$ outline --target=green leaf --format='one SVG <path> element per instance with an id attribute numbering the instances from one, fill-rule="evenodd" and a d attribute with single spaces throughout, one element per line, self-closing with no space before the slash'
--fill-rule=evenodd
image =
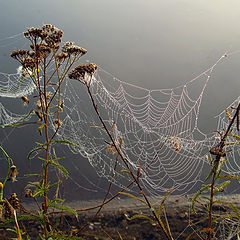
<path id="1" fill-rule="evenodd" d="M 77 212 L 73 209 L 69 207 L 62 205 L 57 204 L 53 201 L 49 201 L 48 203 L 49 207 L 51 207 L 56 209 L 63 210 L 63 211 L 73 214 L 77 219 L 78 215 Z"/>
<path id="2" fill-rule="evenodd" d="M 62 165 L 56 162 L 56 161 L 51 160 L 50 159 L 49 164 L 59 169 L 64 175 L 67 180 L 69 175 L 69 174 L 66 168 Z"/>
<path id="3" fill-rule="evenodd" d="M 145 215 L 139 214 L 137 214 L 131 217 L 127 217 L 127 219 L 131 221 L 135 219 L 146 219 L 151 222 L 154 223 L 156 223 L 156 221 L 149 217 Z"/>
<path id="4" fill-rule="evenodd" d="M 199 190 L 197 192 L 194 196 L 192 200 L 192 206 L 191 207 L 193 212 L 196 213 L 195 208 L 195 204 L 197 199 L 205 190 L 210 188 L 211 186 L 211 184 L 207 184 L 209 185 L 203 185 L 203 187 Z"/>
<path id="5" fill-rule="evenodd" d="M 48 189 L 50 189 L 61 184 L 62 182 L 63 181 L 59 181 L 55 183 L 48 186 Z"/>
<path id="6" fill-rule="evenodd" d="M 33 149 L 28 153 L 27 158 L 28 160 L 32 160 L 30 158 L 32 154 L 40 150 L 44 149 L 42 145 L 41 147 L 38 147 Z"/>
<path id="7" fill-rule="evenodd" d="M 235 180 L 240 181 L 240 177 L 231 175 L 219 175 L 218 178 L 230 179 L 234 179 Z"/>
<path id="8" fill-rule="evenodd" d="M 27 221 L 31 220 L 38 221 L 42 223 L 44 223 L 44 219 L 36 215 L 25 214 L 23 215 L 18 215 L 18 221 L 29 220 Z M 3 227 L 7 225 L 5 224 L 11 223 L 15 221 L 14 217 L 9 218 L 11 219 L 7 219 L 2 222 L 0 222 L 0 227 Z"/>
<path id="9" fill-rule="evenodd" d="M 64 144 L 68 145 L 77 146 L 77 144 L 72 142 L 68 140 L 63 140 L 65 139 L 61 140 L 55 140 L 52 142 L 61 143 L 59 144 Z"/>
<path id="10" fill-rule="evenodd" d="M 214 188 L 214 193 L 213 191 L 214 194 L 220 191 L 224 190 L 224 188 L 226 188 L 230 183 L 229 179 L 228 181 L 225 181 L 218 185 Z"/>
<path id="11" fill-rule="evenodd" d="M 38 176 L 42 176 L 42 174 L 24 174 L 24 177 L 30 177 L 35 176 L 33 177 Z"/>
<path id="12" fill-rule="evenodd" d="M 143 203 L 148 206 L 147 202 L 129 193 L 123 192 L 119 192 L 119 194 L 125 195 L 135 199 Z"/>
<path id="13" fill-rule="evenodd" d="M 33 194 L 33 196 L 34 198 L 40 196 L 45 195 L 43 194 L 47 191 L 42 188 L 39 188 L 35 190 Z"/>
<path id="14" fill-rule="evenodd" d="M 168 197 L 174 189 L 175 188 L 170 188 L 165 194 L 161 202 L 156 215 L 157 215 L 158 219 L 160 217 L 161 211 L 164 205 L 165 200 L 166 201 Z"/>
<path id="15" fill-rule="evenodd" d="M 233 137 L 238 141 L 240 141 L 240 136 L 236 135 L 231 133 L 230 135 L 229 133 L 229 136 Z"/>
<path id="16" fill-rule="evenodd" d="M 123 173 L 127 173 L 131 175 L 131 172 L 128 170 L 127 170 L 124 169 L 119 172 Z"/>

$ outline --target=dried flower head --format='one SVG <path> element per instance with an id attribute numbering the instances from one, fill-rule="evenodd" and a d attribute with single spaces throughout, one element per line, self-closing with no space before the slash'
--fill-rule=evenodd
<path id="1" fill-rule="evenodd" d="M 67 53 L 63 52 L 61 53 L 59 53 L 55 55 L 57 61 L 60 63 L 64 62 L 68 57 L 69 55 Z"/>
<path id="2" fill-rule="evenodd" d="M 50 55 L 51 51 L 51 48 L 45 43 L 40 42 L 42 43 L 38 43 L 35 45 L 30 45 L 31 49 L 32 48 L 35 55 L 34 55 L 35 57 L 40 59 L 45 58 L 46 58 Z"/>
<path id="3" fill-rule="evenodd" d="M 74 68 L 68 75 L 70 79 L 75 79 L 80 81 L 87 85 L 89 85 L 91 79 L 96 70 L 97 70 L 97 66 L 94 64 L 92 63 L 88 63 L 90 64 L 86 64 L 80 65 Z"/>
<path id="4" fill-rule="evenodd" d="M 57 118 L 58 119 L 53 119 L 53 122 L 55 126 L 60 127 L 62 125 L 62 121 L 61 120 Z"/>
<path id="5" fill-rule="evenodd" d="M 40 38 L 42 40 L 43 40 L 47 37 L 47 33 L 41 28 L 37 28 L 31 27 L 33 28 L 29 28 L 25 33 L 24 31 L 24 36 L 28 39 L 33 42 L 38 40 Z"/>
<path id="6" fill-rule="evenodd" d="M 8 200 L 8 201 L 11 205 L 13 208 L 17 210 L 17 209 L 21 209 L 21 204 L 19 198 L 18 198 L 16 193 L 13 193 Z"/>
<path id="7" fill-rule="evenodd" d="M 42 106 L 41 101 L 39 98 L 36 103 L 37 108 L 40 109 L 41 109 Z"/>
<path id="8" fill-rule="evenodd" d="M 8 176 L 8 180 L 11 180 L 13 182 L 17 181 L 16 178 L 18 174 L 18 171 L 16 166 L 14 165 L 13 164 L 10 168 L 10 171 Z"/>
<path id="9" fill-rule="evenodd" d="M 44 39 L 47 45 L 51 47 L 55 47 L 58 46 L 62 39 L 63 35 L 63 31 L 59 29 L 58 29 L 53 25 L 49 24 L 45 24 L 42 28 L 47 35 L 48 36 Z"/>
<path id="10" fill-rule="evenodd" d="M 64 99 L 62 99 L 60 105 L 60 107 L 63 111 L 64 105 Z"/>
<path id="11" fill-rule="evenodd" d="M 21 64 L 24 60 L 24 59 L 28 57 L 28 52 L 30 51 L 23 49 L 18 49 L 20 50 L 16 50 L 12 51 L 11 55 L 10 56 L 15 59 L 19 61 Z"/>
<path id="12" fill-rule="evenodd" d="M 63 45 L 62 50 L 62 51 L 68 54 L 68 55 L 72 55 L 76 56 L 80 55 L 81 56 L 86 54 L 87 52 L 87 50 L 74 44 L 73 42 L 67 42 Z"/>
<path id="13" fill-rule="evenodd" d="M 27 69 L 30 69 L 32 72 L 36 67 L 36 65 L 40 63 L 40 59 L 38 59 L 29 57 L 24 59 L 23 59 L 22 63 L 21 61 L 23 67 Z"/>
<path id="14" fill-rule="evenodd" d="M 25 192 L 25 197 L 28 198 L 33 198 L 33 194 L 31 189 L 26 189 Z"/>

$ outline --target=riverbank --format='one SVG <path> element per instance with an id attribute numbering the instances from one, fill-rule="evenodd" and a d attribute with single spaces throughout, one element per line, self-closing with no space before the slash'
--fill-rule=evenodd
<path id="1" fill-rule="evenodd" d="M 141 214 L 146 216 L 151 217 L 151 211 L 143 204 L 133 199 L 125 198 L 127 199 L 116 199 L 104 206 L 100 213 L 97 217 L 95 214 L 98 208 L 85 211 L 88 208 L 101 204 L 101 201 L 75 201 L 68 204 L 73 208 L 78 210 L 78 220 L 76 217 L 67 214 L 63 215 L 59 214 L 53 218 L 51 218 L 51 222 L 61 221 L 58 228 L 59 229 L 69 236 L 81 237 L 87 240 L 104 240 L 102 239 L 126 240 L 151 239 L 149 240 L 166 239 L 166 238 L 156 223 L 141 218 L 130 220 L 128 219 L 137 214 Z M 191 202 L 188 197 L 173 197 L 168 198 L 165 205 L 167 217 L 173 238 L 178 240 L 185 239 L 191 233 L 198 228 L 203 227 L 207 227 L 207 216 L 202 207 L 196 206 L 197 214 L 191 213 Z M 24 225 L 32 239 L 39 239 L 38 235 L 41 233 L 41 227 L 33 221 L 24 222 Z M 221 196 L 221 201 L 229 201 L 239 207 L 239 195 Z M 9 233 L 0 231 L 0 239 L 11 239 Z M 159 206 L 162 198 L 153 198 L 151 201 L 155 207 Z M 222 206 L 213 210 L 218 212 L 227 212 L 231 209 Z M 34 210 L 34 205 L 27 204 L 26 208 Z M 190 239 L 201 239 L 199 236 L 195 235 Z"/>

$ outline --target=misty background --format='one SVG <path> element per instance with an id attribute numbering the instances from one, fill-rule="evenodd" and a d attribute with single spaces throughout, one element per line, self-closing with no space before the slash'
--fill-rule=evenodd
<path id="1" fill-rule="evenodd" d="M 9 56 L 13 49 L 27 48 L 28 41 L 24 39 L 21 33 L 30 27 L 39 27 L 49 22 L 64 31 L 63 41 L 72 41 L 88 50 L 88 54 L 82 59 L 83 62 L 88 60 L 95 63 L 121 80 L 149 89 L 172 88 L 182 84 L 197 76 L 213 64 L 226 52 L 236 52 L 240 50 L 240 33 L 239 29 L 240 13 L 240 2 L 232 0 L 227 1 L 221 0 L 177 0 L 173 1 L 161 0 L 87 0 L 53 0 L 49 1 L 11 0 L 6 1 L 0 0 L 0 72 L 14 73 L 19 64 Z M 205 133 L 213 132 L 216 128 L 217 124 L 215 116 L 239 96 L 239 74 L 240 54 L 233 54 L 218 64 L 206 88 L 200 110 L 199 123 L 199 128 Z M 8 191 L 23 189 L 25 181 L 21 172 L 37 170 L 39 164 L 32 162 L 27 162 L 26 156 L 33 146 L 36 139 L 32 133 L 37 131 L 33 126 L 28 128 L 0 131 L 0 143 L 20 167 L 19 181 L 15 186 L 9 184 Z M 74 184 L 70 183 L 71 188 L 68 190 L 72 197 L 79 197 L 83 199 L 96 198 L 104 193 L 105 180 L 98 178 L 96 173 L 86 160 L 77 155 L 72 156 L 68 155 L 73 160 L 82 162 L 78 169 L 74 165 L 68 165 Z M 5 173 L 6 166 L 4 162 L 0 170 L 1 175 Z M 0 98 L 1 102 L 6 102 L 10 106 L 12 101 Z M 63 154 L 69 154 L 68 149 L 63 149 Z M 23 133 L 26 138 L 22 139 Z"/>

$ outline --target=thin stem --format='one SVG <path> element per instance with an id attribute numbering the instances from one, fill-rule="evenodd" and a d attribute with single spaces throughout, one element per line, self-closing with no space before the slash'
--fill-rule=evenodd
<path id="1" fill-rule="evenodd" d="M 7 181 L 10 170 L 11 164 L 11 159 L 7 153 L 2 147 L 1 145 L 0 148 L 5 156 L 8 162 L 8 170 L 3 183 L 2 191 L 0 193 L 0 201 L 4 200 L 3 199 L 3 189 Z"/>
<path id="2" fill-rule="evenodd" d="M 231 130 L 232 126 L 234 123 L 235 119 L 238 119 L 238 117 L 240 110 L 240 101 L 234 115 L 228 126 L 228 127 L 223 137 L 222 137 L 220 142 L 215 148 L 217 147 L 218 153 L 217 151 L 216 157 L 214 162 L 212 179 L 210 191 L 209 211 L 208 222 L 208 228 L 211 229 L 212 229 L 213 219 L 213 213 L 214 195 L 214 188 L 216 181 L 217 178 L 216 177 L 218 173 L 218 170 L 220 162 L 225 144 L 226 139 L 228 135 Z M 212 232 L 210 231 L 208 231 L 208 240 L 211 240 L 212 236 Z M 238 125 L 238 122 L 237 123 Z"/>
<path id="3" fill-rule="evenodd" d="M 108 129 L 99 112 L 96 104 L 91 92 L 90 87 L 89 85 L 86 85 L 87 89 L 89 95 L 95 111 L 105 130 L 110 139 L 118 154 L 122 160 L 129 171 L 134 181 L 138 187 L 146 202 L 150 210 L 151 208 L 152 210 L 152 206 L 142 188 L 138 179 L 134 174 L 132 170 L 129 165 L 129 160 L 123 156 L 123 155 L 112 136 Z M 158 223 L 161 229 L 167 238 L 168 239 L 172 240 L 172 238 L 166 231 L 162 226 L 159 219 L 154 211 L 151 211 L 155 219 Z"/>

